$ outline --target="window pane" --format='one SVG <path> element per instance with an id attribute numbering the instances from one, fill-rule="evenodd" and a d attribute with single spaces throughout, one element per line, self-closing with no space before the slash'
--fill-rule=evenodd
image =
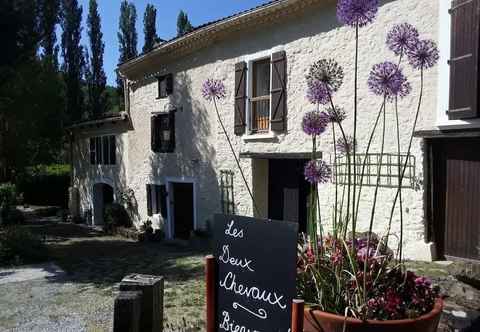
<path id="1" fill-rule="evenodd" d="M 253 68 L 253 97 L 266 96 L 270 94 L 270 59 L 266 59 L 254 63 Z"/>
<path id="2" fill-rule="evenodd" d="M 102 151 L 102 144 L 101 137 L 97 137 L 95 138 L 96 154 L 96 164 L 103 164 Z"/>
<path id="3" fill-rule="evenodd" d="M 109 149 L 110 147 L 110 164 L 115 165 L 116 163 L 116 137 L 114 136 L 110 136 L 109 141 L 110 139 Z"/>
<path id="4" fill-rule="evenodd" d="M 103 156 L 103 160 L 104 164 L 110 164 L 109 151 L 110 153 L 109 144 L 109 138 L 108 136 L 104 136 L 103 138 L 102 136 L 102 146 L 103 146 L 102 150 Z"/>
<path id="5" fill-rule="evenodd" d="M 159 79 L 159 97 L 167 97 L 167 81 L 165 77 L 163 77 Z"/>
<path id="6" fill-rule="evenodd" d="M 95 143 L 95 138 L 90 138 L 90 161 L 91 165 L 95 165 L 96 161 Z"/>

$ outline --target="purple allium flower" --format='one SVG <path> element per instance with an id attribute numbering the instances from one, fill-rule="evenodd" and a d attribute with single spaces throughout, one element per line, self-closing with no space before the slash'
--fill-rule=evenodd
<path id="1" fill-rule="evenodd" d="M 356 26 L 361 27 L 365 26 L 373 21 L 378 11 L 379 1 L 377 0 L 339 0 L 337 6 L 337 17 L 340 22 L 347 25 L 355 27 Z"/>
<path id="2" fill-rule="evenodd" d="M 330 118 L 330 122 L 333 123 L 340 123 L 344 121 L 347 117 L 345 110 L 343 108 L 336 106 L 335 105 L 335 109 L 331 108 L 329 108 L 328 107 L 327 112 Z"/>
<path id="3" fill-rule="evenodd" d="M 387 39 L 386 42 L 389 49 L 393 51 L 395 55 L 399 55 L 403 54 L 414 47 L 418 43 L 419 39 L 418 40 L 419 35 L 418 31 L 415 27 L 408 23 L 402 23 L 393 27 L 387 35 Z"/>
<path id="4" fill-rule="evenodd" d="M 202 88 L 202 92 L 203 96 L 206 100 L 210 101 L 213 99 L 222 99 L 226 97 L 226 92 L 225 87 L 222 81 L 213 79 L 208 79 L 203 83 Z"/>
<path id="5" fill-rule="evenodd" d="M 330 93 L 338 91 L 343 82 L 344 74 L 343 69 L 335 60 L 331 59 L 321 59 L 310 66 L 309 72 L 306 78 L 309 86 L 311 86 L 315 81 L 319 81 L 324 83 Z"/>
<path id="6" fill-rule="evenodd" d="M 427 69 L 432 67 L 438 62 L 439 58 L 439 51 L 435 42 L 431 40 L 421 40 L 416 43 L 412 48 L 407 51 L 407 55 L 410 63 L 415 69 Z"/>
<path id="7" fill-rule="evenodd" d="M 332 173 L 331 167 L 327 163 L 322 160 L 311 160 L 306 165 L 304 171 L 305 179 L 312 184 L 319 184 L 328 182 L 330 180 Z"/>
<path id="8" fill-rule="evenodd" d="M 354 144 L 356 148 L 356 143 L 357 143 L 352 136 L 346 136 L 346 141 L 343 136 L 338 139 L 336 143 L 337 151 L 341 154 L 352 154 L 353 152 Z"/>
<path id="9" fill-rule="evenodd" d="M 318 111 L 310 111 L 305 114 L 303 118 L 302 124 L 303 130 L 306 134 L 313 136 L 319 135 L 323 133 L 326 129 L 330 120 L 330 119 L 327 113 Z"/>
<path id="10" fill-rule="evenodd" d="M 401 69 L 394 63 L 386 61 L 385 62 L 374 65 L 370 73 L 368 81 L 368 85 L 371 91 L 375 94 L 388 97 L 386 99 L 392 100 L 396 97 L 406 97 L 411 91 L 411 87 Z"/>
<path id="11" fill-rule="evenodd" d="M 320 104 L 324 105 L 328 103 L 329 99 L 328 90 L 326 86 L 323 82 L 316 80 L 309 82 L 308 87 L 307 94 L 307 98 L 311 104 Z"/>

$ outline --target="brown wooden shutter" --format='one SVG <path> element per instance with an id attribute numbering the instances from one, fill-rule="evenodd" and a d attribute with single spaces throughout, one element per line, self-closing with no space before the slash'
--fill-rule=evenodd
<path id="1" fill-rule="evenodd" d="M 159 147 L 158 132 L 159 131 L 158 124 L 158 120 L 157 122 L 158 117 L 156 116 L 152 116 L 151 119 L 151 149 L 153 152 L 157 152 L 159 151 Z"/>
<path id="2" fill-rule="evenodd" d="M 171 95 L 173 92 L 173 74 L 168 74 L 166 77 L 166 93 L 167 95 Z"/>
<path id="3" fill-rule="evenodd" d="M 271 129 L 274 131 L 285 131 L 286 129 L 286 80 L 286 51 L 281 51 L 272 54 L 272 72 L 271 109 Z"/>
<path id="4" fill-rule="evenodd" d="M 247 66 L 246 62 L 240 62 L 235 65 L 235 103 L 234 126 L 234 133 L 237 135 L 243 135 L 246 130 L 246 100 L 247 96 L 246 91 L 246 76 Z"/>
<path id="5" fill-rule="evenodd" d="M 146 186 L 147 204 L 147 214 L 148 216 L 152 216 L 152 196 L 153 191 L 152 189 L 152 185 L 148 184 Z"/>
<path id="6" fill-rule="evenodd" d="M 174 152 L 175 150 L 175 111 L 171 111 L 168 116 L 169 120 L 168 122 L 168 126 L 170 131 L 170 136 L 169 145 L 167 149 L 168 151 L 166 152 Z"/>
<path id="7" fill-rule="evenodd" d="M 480 33 L 479 24 L 479 17 L 480 1 L 476 0 L 454 0 L 450 11 L 452 24 L 451 39 L 450 80 L 450 104 L 448 113 L 449 119 L 466 119 L 478 117 L 478 100 L 479 86 L 478 82 L 479 78 L 478 58 Z"/>

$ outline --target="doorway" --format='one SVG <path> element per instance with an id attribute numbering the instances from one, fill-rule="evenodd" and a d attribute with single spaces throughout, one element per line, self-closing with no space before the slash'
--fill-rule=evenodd
<path id="1" fill-rule="evenodd" d="M 189 239 L 192 231 L 194 230 L 195 209 L 194 204 L 194 183 L 176 182 L 171 182 L 170 187 L 172 195 L 170 202 L 171 208 L 173 210 L 172 217 L 170 221 L 171 237 L 179 239 Z"/>
<path id="2" fill-rule="evenodd" d="M 432 165 L 432 213 L 433 239 L 437 246 L 437 250 L 440 257 L 480 260 L 480 155 L 479 151 L 480 139 L 465 139 L 440 139 L 432 143 L 433 160 Z"/>
<path id="3" fill-rule="evenodd" d="M 114 192 L 113 187 L 107 184 L 103 183 L 98 183 L 93 186 L 93 225 L 97 226 L 98 225 L 103 225 L 104 221 L 105 207 L 110 204 L 114 203 Z"/>
<path id="4" fill-rule="evenodd" d="M 290 221 L 299 223 L 299 232 L 305 232 L 307 225 L 307 214 L 308 208 L 307 204 L 310 187 L 304 176 L 304 168 L 307 160 L 303 159 L 269 159 L 268 204 L 268 215 L 269 219 Z"/>

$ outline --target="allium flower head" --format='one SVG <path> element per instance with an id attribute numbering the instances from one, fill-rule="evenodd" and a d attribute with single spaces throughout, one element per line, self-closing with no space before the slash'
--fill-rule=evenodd
<path id="1" fill-rule="evenodd" d="M 309 87 L 316 81 L 323 82 L 330 93 L 338 91 L 343 82 L 344 74 L 343 69 L 335 60 L 331 59 L 321 59 L 310 66 L 309 72 L 307 76 L 307 80 Z"/>
<path id="2" fill-rule="evenodd" d="M 356 26 L 361 27 L 365 26 L 373 21 L 378 11 L 379 1 L 377 0 L 339 0 L 337 6 L 337 17 L 339 21 L 343 24 L 355 27 Z"/>
<path id="3" fill-rule="evenodd" d="M 439 52 L 437 46 L 435 42 L 431 40 L 421 40 L 416 43 L 412 48 L 408 50 L 407 54 L 410 64 L 416 69 L 427 69 L 432 67 L 438 62 L 439 58 Z"/>
<path id="4" fill-rule="evenodd" d="M 368 86 L 373 93 L 381 96 L 385 96 L 388 100 L 392 100 L 396 97 L 406 97 L 411 91 L 411 86 L 404 75 L 401 69 L 394 63 L 386 61 L 385 62 L 374 65 L 368 80 Z"/>
<path id="5" fill-rule="evenodd" d="M 305 114 L 303 118 L 302 125 L 303 131 L 308 135 L 314 136 L 322 134 L 326 129 L 328 125 L 330 119 L 327 113 L 319 111 L 310 111 Z"/>
<path id="6" fill-rule="evenodd" d="M 305 179 L 312 184 L 319 184 L 328 182 L 330 180 L 332 173 L 331 167 L 327 163 L 322 160 L 311 160 L 306 164 L 304 172 Z"/>
<path id="7" fill-rule="evenodd" d="M 226 92 L 225 87 L 222 81 L 213 79 L 208 79 L 203 83 L 202 88 L 202 92 L 203 96 L 206 100 L 210 101 L 213 99 L 222 99 L 226 97 Z"/>
<path id="8" fill-rule="evenodd" d="M 356 148 L 356 143 L 357 143 L 352 136 L 346 136 L 346 141 L 344 137 L 340 137 L 337 141 L 336 143 L 337 151 L 341 154 L 352 154 L 354 149 L 354 145 Z"/>
<path id="9" fill-rule="evenodd" d="M 405 54 L 409 50 L 411 49 L 418 43 L 419 39 L 418 40 L 419 35 L 418 31 L 415 27 L 408 23 L 402 23 L 393 27 L 387 35 L 386 43 L 390 50 L 391 50 L 397 55 Z"/>
<path id="10" fill-rule="evenodd" d="M 327 112 L 330 118 L 330 122 L 333 123 L 342 123 L 347 117 L 345 110 L 343 108 L 336 106 L 335 105 L 335 109 L 331 108 L 329 108 L 328 107 Z"/>
<path id="11" fill-rule="evenodd" d="M 328 90 L 325 84 L 322 82 L 318 80 L 314 80 L 310 82 L 309 81 L 307 92 L 307 98 L 311 104 L 320 104 L 324 105 L 328 103 L 329 101 Z"/>

